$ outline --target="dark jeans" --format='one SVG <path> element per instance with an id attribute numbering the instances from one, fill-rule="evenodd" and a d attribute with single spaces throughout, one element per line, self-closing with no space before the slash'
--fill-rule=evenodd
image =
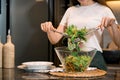
<path id="1" fill-rule="evenodd" d="M 97 67 L 99 69 L 105 70 L 106 72 L 107 68 L 107 67 L 101 52 L 99 51 L 98 50 L 94 57 L 90 65 L 90 67 Z"/>

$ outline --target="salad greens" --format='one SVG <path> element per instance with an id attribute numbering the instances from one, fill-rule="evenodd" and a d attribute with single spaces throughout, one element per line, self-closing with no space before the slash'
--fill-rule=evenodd
<path id="1" fill-rule="evenodd" d="M 88 66 L 89 62 L 90 64 L 91 58 L 92 57 L 85 55 L 80 55 L 81 51 L 80 53 L 81 50 L 80 45 L 83 41 L 86 41 L 86 37 L 85 37 L 87 33 L 87 31 L 86 27 L 79 30 L 77 28 L 75 25 L 71 25 L 70 27 L 69 25 L 65 31 L 65 33 L 69 36 L 71 37 L 69 38 L 68 39 L 68 48 L 71 52 L 70 55 L 65 58 L 65 66 L 67 71 L 76 72 L 74 71 L 80 72 L 84 71 Z M 80 40 L 81 41 L 75 42 L 74 42 L 78 37 Z"/>
<path id="2" fill-rule="evenodd" d="M 67 57 L 66 58 L 65 62 L 66 66 L 65 64 L 66 68 L 66 71 L 70 71 L 73 72 L 78 71 L 76 72 L 81 72 L 85 71 L 85 70 L 88 66 L 90 62 L 91 58 L 92 57 L 84 55 L 78 56 L 74 56 L 70 55 Z"/>
<path id="3" fill-rule="evenodd" d="M 70 25 L 70 27 L 69 25 L 65 31 L 65 33 L 69 36 L 71 37 L 69 38 L 68 39 L 68 49 L 71 50 L 76 50 L 78 53 L 80 50 L 80 46 L 79 48 L 80 43 L 83 43 L 81 42 L 86 41 L 86 37 L 85 37 L 87 33 L 87 31 L 86 27 L 83 28 L 79 30 L 77 28 L 75 25 Z M 76 38 L 77 40 L 79 37 L 80 41 L 76 42 L 75 43 Z"/>

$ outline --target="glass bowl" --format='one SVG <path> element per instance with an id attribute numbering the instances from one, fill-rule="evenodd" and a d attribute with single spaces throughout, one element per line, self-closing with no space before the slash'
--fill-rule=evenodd
<path id="1" fill-rule="evenodd" d="M 57 47 L 56 46 L 55 51 L 59 59 L 63 66 L 64 71 L 67 72 L 82 72 L 86 70 L 89 66 L 93 58 L 96 53 L 97 50 L 95 48 L 87 47 L 84 48 L 79 51 L 81 52 L 71 51 L 66 47 Z"/>

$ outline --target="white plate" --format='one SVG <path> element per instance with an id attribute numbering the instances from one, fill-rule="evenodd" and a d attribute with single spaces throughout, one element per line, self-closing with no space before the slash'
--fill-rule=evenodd
<path id="1" fill-rule="evenodd" d="M 47 70 L 37 69 L 29 69 L 25 67 L 27 66 L 23 65 L 19 65 L 19 66 L 16 67 L 23 70 L 24 70 L 28 72 L 38 72 L 43 73 L 47 73 L 51 70 Z"/>
<path id="2" fill-rule="evenodd" d="M 24 65 L 25 65 L 27 69 L 38 69 L 41 70 L 39 69 L 46 70 L 51 69 L 53 62 L 41 61 L 31 61 L 29 62 L 25 62 L 21 64 Z"/>
<path id="3" fill-rule="evenodd" d="M 52 65 L 53 63 L 53 62 L 41 61 L 32 61 L 28 62 L 25 62 L 21 64 L 28 65 Z"/>
<path id="4" fill-rule="evenodd" d="M 26 68 L 26 66 L 22 64 L 22 65 L 17 66 L 17 68 L 24 70 L 28 72 L 38 72 L 42 73 L 55 72 L 63 72 L 63 68 L 56 67 L 52 65 L 52 68 L 49 70 L 37 69 L 30 69 Z"/>

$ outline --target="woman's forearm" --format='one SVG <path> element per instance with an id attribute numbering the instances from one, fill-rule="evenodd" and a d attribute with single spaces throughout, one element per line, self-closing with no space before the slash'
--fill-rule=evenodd
<path id="1" fill-rule="evenodd" d="M 62 37 L 63 36 L 59 34 L 55 32 L 54 31 L 56 30 L 60 32 L 64 32 L 64 26 L 60 26 L 62 25 L 58 26 L 58 28 L 57 29 L 53 27 L 52 22 L 43 22 L 45 23 L 41 23 L 40 27 L 42 28 L 40 29 L 47 33 L 48 38 L 51 43 L 51 44 L 55 44 L 59 42 L 59 41 Z"/>
<path id="2" fill-rule="evenodd" d="M 63 35 L 60 34 L 53 31 L 49 31 L 51 32 L 47 32 L 48 37 L 50 42 L 52 43 L 50 44 L 55 44 L 59 42 L 63 36 Z M 56 31 L 64 33 L 65 27 L 61 25 L 59 25 L 57 29 L 56 30 Z"/>
<path id="3" fill-rule="evenodd" d="M 48 32 L 47 31 L 48 38 L 51 43 L 51 44 L 55 44 L 59 42 L 59 41 L 62 36 L 62 35 L 59 34 L 52 31 Z"/>
<path id="4" fill-rule="evenodd" d="M 107 28 L 109 33 L 110 33 L 111 36 L 115 44 L 119 47 L 120 47 L 120 28 L 119 30 L 120 25 L 118 28 L 118 25 L 114 23 L 114 24 Z"/>

